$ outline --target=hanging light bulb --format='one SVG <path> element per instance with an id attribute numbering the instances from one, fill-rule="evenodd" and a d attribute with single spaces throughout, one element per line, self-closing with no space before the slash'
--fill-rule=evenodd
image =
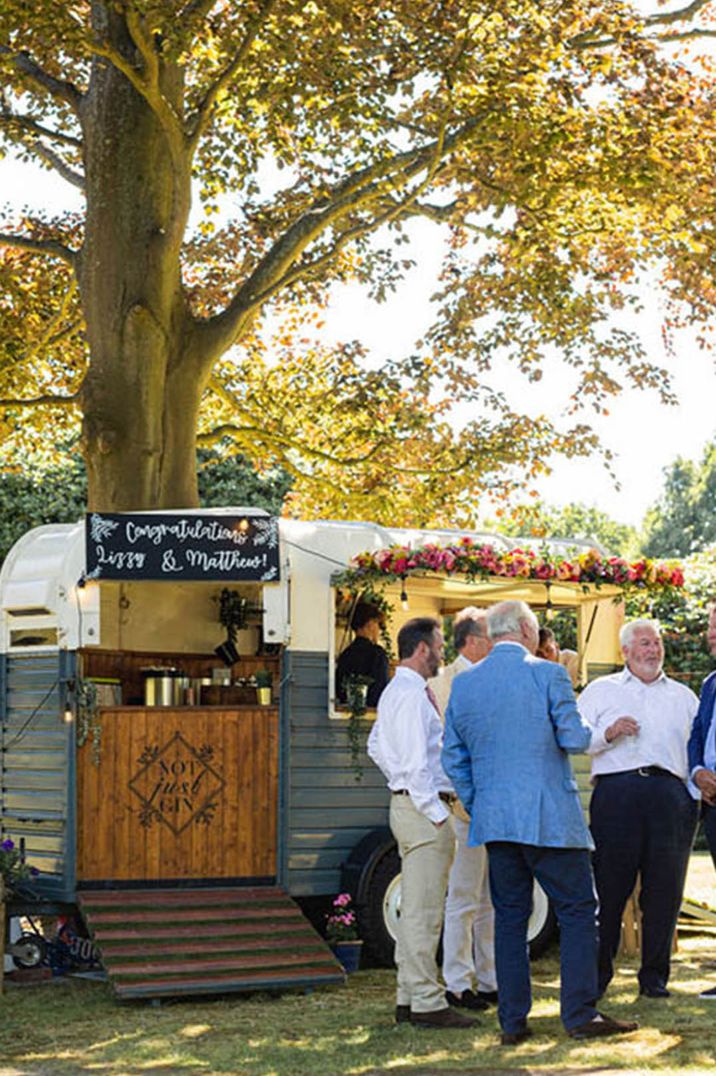
<path id="1" fill-rule="evenodd" d="M 401 592 L 400 596 L 401 606 L 404 611 L 408 611 L 409 607 L 408 596 L 406 588 L 406 577 L 401 575 L 401 581 L 402 585 Z"/>

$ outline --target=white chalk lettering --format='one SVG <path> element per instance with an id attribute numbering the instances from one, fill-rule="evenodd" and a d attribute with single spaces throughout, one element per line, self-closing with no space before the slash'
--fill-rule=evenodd
<path id="1" fill-rule="evenodd" d="M 141 569 L 144 565 L 146 558 L 146 554 L 134 551 L 106 551 L 103 546 L 98 544 L 96 548 L 96 556 L 98 565 L 111 565 L 118 569 L 126 569 L 131 570 Z"/>

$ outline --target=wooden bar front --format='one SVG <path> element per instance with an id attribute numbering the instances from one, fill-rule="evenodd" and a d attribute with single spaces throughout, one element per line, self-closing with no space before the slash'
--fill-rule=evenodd
<path id="1" fill-rule="evenodd" d="M 278 713 L 275 707 L 246 706 L 228 709 L 218 707 L 180 708 L 131 706 L 102 709 L 99 765 L 95 764 L 91 742 L 77 752 L 77 876 L 79 881 L 146 881 L 235 878 L 262 879 L 275 877 L 278 767 Z"/>

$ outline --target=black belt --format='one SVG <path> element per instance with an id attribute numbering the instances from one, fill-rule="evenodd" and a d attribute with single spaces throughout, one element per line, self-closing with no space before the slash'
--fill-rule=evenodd
<path id="1" fill-rule="evenodd" d="M 444 791 L 438 791 L 438 797 L 447 804 L 454 804 L 458 798 L 455 793 Z M 411 795 L 408 789 L 399 789 L 397 790 L 392 790 L 392 795 Z"/>
<path id="2" fill-rule="evenodd" d="M 657 776 L 671 777 L 676 779 L 681 780 L 677 775 L 668 770 L 658 766 L 650 765 L 629 770 L 597 775 L 600 780 L 610 777 L 631 776 L 638 776 L 642 777 Z"/>

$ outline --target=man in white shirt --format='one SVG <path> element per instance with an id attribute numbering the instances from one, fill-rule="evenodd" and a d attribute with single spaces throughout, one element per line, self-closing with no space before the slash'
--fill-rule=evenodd
<path id="1" fill-rule="evenodd" d="M 591 829 L 595 844 L 594 868 L 600 908 L 599 985 L 602 994 L 613 976 L 613 961 L 619 947 L 623 909 L 637 881 L 641 877 L 642 949 L 639 977 L 640 994 L 653 998 L 667 998 L 671 948 L 697 819 L 697 804 L 688 790 L 687 744 L 699 701 L 689 688 L 663 675 L 664 650 L 657 621 L 636 620 L 624 625 L 619 637 L 626 664 L 623 672 L 600 678 L 589 685 L 578 699 L 580 712 L 594 730 L 591 744 L 593 793 L 590 806 Z"/>
<path id="2" fill-rule="evenodd" d="M 442 971 L 447 990 L 447 1000 L 452 1005 L 474 1010 L 484 1009 L 497 1000 L 497 985 L 494 954 L 494 911 L 490 896 L 486 846 L 468 847 L 469 817 L 459 802 L 455 805 L 451 820 L 456 838 L 456 850 L 449 876 L 443 935 L 443 958 Z M 444 719 L 453 681 L 458 674 L 469 669 L 488 654 L 492 645 L 487 632 L 487 616 L 484 610 L 469 606 L 459 612 L 453 620 L 453 641 L 458 654 L 455 660 L 444 668 L 440 675 L 429 681 Z"/>
<path id="3" fill-rule="evenodd" d="M 398 634 L 399 667 L 379 699 L 377 719 L 368 738 L 368 754 L 385 775 L 391 793 L 390 824 L 401 858 L 401 909 L 395 955 L 397 972 L 396 1022 L 409 1022 L 420 1027 L 473 1027 L 475 1021 L 449 1007 L 439 980 L 435 955 L 439 940 L 449 870 L 454 851 L 454 837 L 449 821 L 455 795 L 441 764 L 442 724 L 435 700 L 426 681 L 435 675 L 442 661 L 443 638 L 438 621 L 425 616 L 407 621 Z"/>

